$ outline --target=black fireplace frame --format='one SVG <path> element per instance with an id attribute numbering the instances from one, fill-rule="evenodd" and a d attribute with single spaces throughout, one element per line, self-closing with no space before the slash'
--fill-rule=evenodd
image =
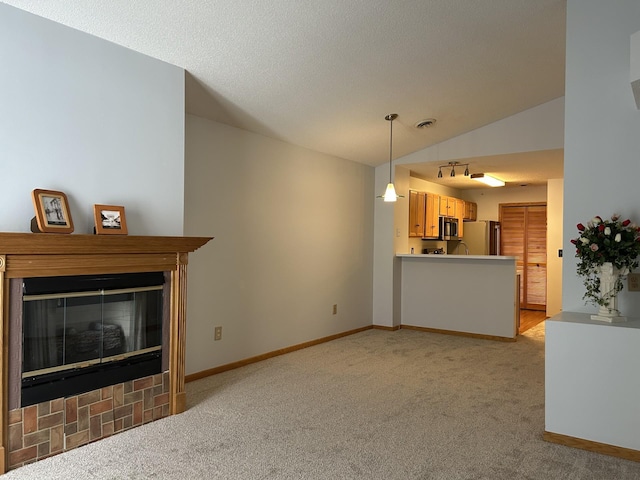
<path id="1" fill-rule="evenodd" d="M 32 377 L 22 379 L 21 388 L 21 407 L 37 404 L 45 401 L 77 395 L 89 391 L 155 374 L 162 373 L 162 354 L 160 350 L 150 353 L 134 356 L 121 360 L 93 365 L 85 367 Z"/>
<path id="2" fill-rule="evenodd" d="M 93 390 L 161 373 L 166 362 L 163 353 L 167 339 L 168 321 L 168 287 L 167 274 L 163 272 L 134 273 L 24 278 L 21 282 L 21 295 L 60 294 L 71 292 L 84 292 L 156 286 L 163 285 L 162 331 L 162 342 L 158 349 L 137 354 L 133 354 L 99 363 L 21 378 L 19 389 L 19 405 L 23 407 L 59 398 L 69 397 Z M 22 328 L 22 308 L 20 308 L 20 323 Z M 22 347 L 19 355 L 22 357 Z"/>

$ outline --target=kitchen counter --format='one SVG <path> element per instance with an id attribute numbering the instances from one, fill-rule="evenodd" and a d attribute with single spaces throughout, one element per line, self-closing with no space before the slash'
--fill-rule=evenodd
<path id="1" fill-rule="evenodd" d="M 397 254 L 400 302 L 400 323 L 403 327 L 460 333 L 500 340 L 514 340 L 517 334 L 518 299 L 515 256 L 425 254 Z"/>

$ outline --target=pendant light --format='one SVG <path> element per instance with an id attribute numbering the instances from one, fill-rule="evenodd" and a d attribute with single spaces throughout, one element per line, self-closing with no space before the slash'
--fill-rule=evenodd
<path id="1" fill-rule="evenodd" d="M 397 195 L 395 189 L 392 179 L 392 150 L 393 128 L 393 121 L 399 116 L 394 113 L 393 114 L 389 114 L 384 117 L 386 120 L 390 122 L 390 136 L 389 159 L 389 182 L 386 188 L 384 195 L 377 197 L 379 198 L 383 198 L 385 202 L 394 202 L 398 200 L 396 199 L 404 196 L 400 195 Z"/>

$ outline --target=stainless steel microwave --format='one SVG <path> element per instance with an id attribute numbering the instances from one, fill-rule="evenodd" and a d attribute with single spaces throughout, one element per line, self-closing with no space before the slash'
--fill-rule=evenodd
<path id="1" fill-rule="evenodd" d="M 439 217 L 439 240 L 458 240 L 458 227 L 459 227 L 457 218 L 449 217 Z"/>

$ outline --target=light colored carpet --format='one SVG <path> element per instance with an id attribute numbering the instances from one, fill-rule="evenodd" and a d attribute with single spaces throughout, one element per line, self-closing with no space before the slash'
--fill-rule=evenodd
<path id="1" fill-rule="evenodd" d="M 544 429 L 544 323 L 526 332 L 516 343 L 505 343 L 405 330 L 393 332 L 371 330 L 187 384 L 189 411 L 182 413 L 7 473 L 6 479 L 347 479 L 595 479 L 640 479 L 640 464 L 544 442 L 541 437 Z"/>

